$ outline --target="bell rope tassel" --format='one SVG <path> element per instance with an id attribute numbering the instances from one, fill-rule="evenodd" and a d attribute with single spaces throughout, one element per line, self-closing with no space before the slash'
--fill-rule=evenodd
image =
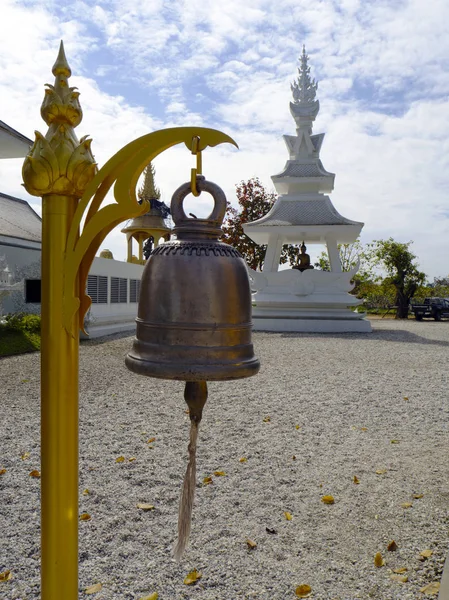
<path id="1" fill-rule="evenodd" d="M 201 421 L 203 408 L 207 399 L 207 385 L 206 381 L 192 382 L 187 381 L 185 386 L 184 397 L 189 409 L 191 423 L 190 432 L 190 440 L 188 448 L 189 460 L 185 474 L 182 492 L 179 505 L 178 524 L 178 539 L 174 551 L 174 556 L 177 561 L 181 559 L 188 544 L 190 533 L 196 482 L 196 453 L 199 423 Z"/>

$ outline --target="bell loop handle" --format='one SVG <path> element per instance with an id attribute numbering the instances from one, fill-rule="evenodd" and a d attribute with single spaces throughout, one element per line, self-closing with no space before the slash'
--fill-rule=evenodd
<path id="1" fill-rule="evenodd" d="M 202 155 L 201 150 L 199 150 L 200 137 L 195 135 L 192 139 L 192 154 L 196 156 L 196 168 L 191 168 L 191 193 L 196 197 L 200 196 L 201 191 L 198 190 L 196 183 L 197 176 L 202 175 Z"/>
<path id="2" fill-rule="evenodd" d="M 227 203 L 225 194 L 221 188 L 216 184 L 206 180 L 204 176 L 196 176 L 196 187 L 199 192 L 207 192 L 211 194 L 214 200 L 214 206 L 212 211 L 208 217 L 204 219 L 196 218 L 189 218 L 186 214 L 183 207 L 183 201 L 192 191 L 190 182 L 183 184 L 174 192 L 171 202 L 171 215 L 175 225 L 174 233 L 178 235 L 185 233 L 204 235 L 218 238 L 222 234 L 221 227 L 225 215 Z"/>

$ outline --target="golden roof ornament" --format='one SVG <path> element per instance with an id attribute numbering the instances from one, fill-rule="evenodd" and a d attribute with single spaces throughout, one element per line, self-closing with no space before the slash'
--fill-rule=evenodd
<path id="1" fill-rule="evenodd" d="M 62 40 L 58 55 L 52 70 L 55 80 L 54 85 L 46 84 L 45 96 L 41 108 L 41 116 L 49 127 L 45 136 L 36 130 L 34 144 L 24 162 L 22 173 L 26 190 L 32 195 L 39 196 L 51 194 L 58 194 L 81 197 L 98 169 L 91 151 L 91 139 L 84 135 L 79 141 L 73 129 L 82 121 L 82 111 L 79 101 L 79 93 L 75 87 L 69 87 L 68 82 L 71 72 L 65 54 Z"/>

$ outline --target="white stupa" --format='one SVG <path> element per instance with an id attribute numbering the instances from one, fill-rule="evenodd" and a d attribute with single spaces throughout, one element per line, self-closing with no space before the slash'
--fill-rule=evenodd
<path id="1" fill-rule="evenodd" d="M 351 281 L 357 271 L 358 266 L 348 272 L 342 272 L 337 243 L 353 243 L 360 233 L 364 223 L 350 220 L 339 214 L 326 194 L 333 190 L 335 175 L 325 170 L 319 156 L 324 134 L 312 135 L 312 125 L 319 111 L 319 102 L 316 98 L 317 84 L 310 76 L 308 57 L 303 46 L 298 79 L 291 87 L 294 101 L 290 103 L 290 110 L 297 126 L 296 136 L 284 136 L 290 157 L 281 173 L 273 176 L 272 180 L 279 195 L 269 213 L 260 219 L 243 226 L 245 233 L 258 244 L 268 245 L 262 272 L 249 270 L 253 285 L 253 323 L 255 329 L 273 331 L 301 331 L 318 332 L 371 331 L 371 326 L 364 313 L 350 310 L 363 302 L 348 293 L 353 287 Z M 315 270 L 310 264 L 304 244 L 326 244 L 331 271 Z M 303 244 L 301 261 L 296 268 L 278 271 L 283 244 Z"/>

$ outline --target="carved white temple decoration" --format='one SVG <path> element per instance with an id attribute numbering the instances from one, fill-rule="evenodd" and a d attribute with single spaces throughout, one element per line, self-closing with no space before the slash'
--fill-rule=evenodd
<path id="1" fill-rule="evenodd" d="M 296 124 L 296 136 L 286 135 L 284 139 L 289 153 L 289 158 L 282 172 L 271 177 L 279 196 L 269 213 L 260 219 L 243 226 L 245 233 L 258 244 L 268 245 L 262 272 L 249 271 L 253 284 L 253 321 L 255 329 L 278 331 L 371 331 L 371 327 L 363 312 L 354 312 L 353 308 L 359 306 L 362 301 L 349 294 L 354 285 L 350 283 L 359 267 L 347 272 L 342 271 L 337 243 L 353 243 L 360 233 L 364 223 L 350 220 L 339 214 L 326 194 L 333 191 L 335 175 L 325 170 L 320 158 L 320 151 L 325 134 L 312 134 L 313 125 L 320 108 L 319 101 L 316 97 L 318 84 L 311 78 L 307 55 L 303 46 L 297 80 L 291 86 L 294 101 L 290 103 L 290 110 Z M 323 271 L 312 267 L 305 249 L 305 244 L 326 244 L 331 271 Z M 279 270 L 281 252 L 283 244 L 303 244 L 302 257 L 295 268 Z"/>

